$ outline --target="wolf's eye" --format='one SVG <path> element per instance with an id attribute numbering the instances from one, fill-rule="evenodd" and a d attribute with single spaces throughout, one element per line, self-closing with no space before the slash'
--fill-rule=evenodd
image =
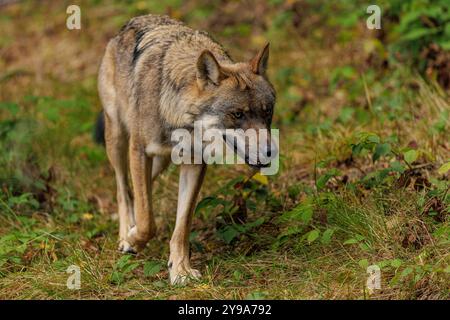
<path id="1" fill-rule="evenodd" d="M 243 117 L 243 113 L 241 112 L 235 112 L 231 114 L 236 118 L 239 119 Z"/>

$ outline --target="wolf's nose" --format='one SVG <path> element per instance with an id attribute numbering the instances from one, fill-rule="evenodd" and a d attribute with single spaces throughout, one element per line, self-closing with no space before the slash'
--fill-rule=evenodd
<path id="1" fill-rule="evenodd" d="M 272 156 L 272 152 L 270 148 L 267 152 L 267 156 L 270 158 Z"/>

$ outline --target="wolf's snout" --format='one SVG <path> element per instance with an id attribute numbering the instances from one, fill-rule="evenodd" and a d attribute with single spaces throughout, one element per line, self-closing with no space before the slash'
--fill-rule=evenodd
<path id="1" fill-rule="evenodd" d="M 223 138 L 231 149 L 250 166 L 256 168 L 261 168 L 270 167 L 272 160 L 278 155 L 278 149 L 277 145 L 269 131 L 267 129 L 257 130 L 243 132 L 245 131 L 227 131 L 228 135 L 224 134 Z"/>

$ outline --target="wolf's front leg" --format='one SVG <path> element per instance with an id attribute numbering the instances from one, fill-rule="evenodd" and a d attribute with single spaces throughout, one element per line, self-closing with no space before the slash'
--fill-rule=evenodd
<path id="1" fill-rule="evenodd" d="M 168 266 L 169 268 L 170 280 L 172 284 L 184 284 L 190 277 L 197 278 L 201 277 L 199 271 L 191 268 L 189 258 L 189 237 L 193 211 L 195 207 L 196 201 L 206 170 L 206 165 L 201 164 L 193 165 L 182 164 L 180 167 L 179 190 L 177 212 L 175 228 L 170 243 L 170 254 Z"/>

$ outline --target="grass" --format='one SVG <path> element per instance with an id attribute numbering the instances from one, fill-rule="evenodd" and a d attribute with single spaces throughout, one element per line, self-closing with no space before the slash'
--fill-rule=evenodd
<path id="1" fill-rule="evenodd" d="M 65 28 L 65 3 L 27 1 L 6 6 L 0 13 L 0 27 L 5 35 L 0 42 L 0 146 L 3 151 L 0 158 L 0 299 L 406 299 L 448 299 L 449 267 L 449 193 L 448 172 L 440 168 L 449 161 L 449 94 L 430 77 L 424 78 L 407 64 L 388 57 L 389 46 L 364 27 L 365 15 L 357 16 L 358 5 L 341 4 L 319 7 L 308 1 L 284 5 L 279 3 L 225 2 L 220 5 L 206 1 L 135 2 L 124 5 L 117 1 L 81 1 L 82 30 L 70 31 Z M 166 266 L 169 253 L 168 243 L 174 226 L 178 169 L 174 165 L 155 183 L 155 209 L 159 233 L 138 256 L 121 255 L 116 251 L 118 227 L 116 210 L 114 176 L 103 149 L 92 141 L 93 122 L 100 108 L 96 87 L 97 68 L 107 41 L 132 16 L 146 12 L 169 13 L 196 28 L 209 30 L 239 60 L 248 59 L 267 39 L 271 41 L 269 75 L 279 93 L 273 127 L 280 128 L 281 168 L 278 175 L 269 179 L 248 179 L 250 172 L 245 166 L 214 166 L 210 168 L 202 190 L 191 236 L 192 264 L 204 274 L 202 280 L 183 287 L 169 286 Z M 381 268 L 381 289 L 369 292 L 366 286 L 368 266 L 374 264 Z M 66 285 L 70 264 L 81 267 L 81 290 L 69 290 Z M 244 224 L 233 224 L 231 217 L 244 219 Z"/>

